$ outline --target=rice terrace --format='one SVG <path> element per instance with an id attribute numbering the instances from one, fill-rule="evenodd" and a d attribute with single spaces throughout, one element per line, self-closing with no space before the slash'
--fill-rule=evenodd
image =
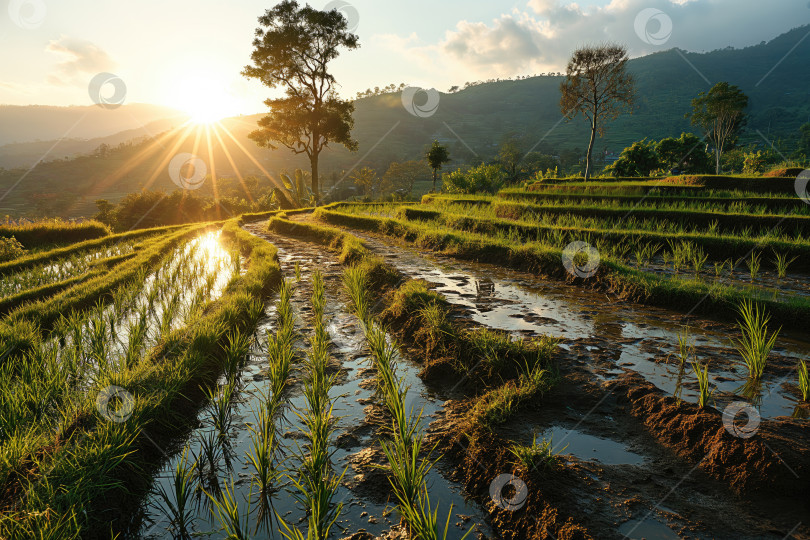
<path id="1" fill-rule="evenodd" d="M 413 2 L 254 0 L 239 3 L 139 2 L 137 8 L 79 0 L 7 0 L 0 17 L 0 295 L 0 539 L 286 539 L 290 540 L 635 539 L 810 539 L 810 38 L 810 5 L 792 0 L 519 1 L 513 6 L 471 1 Z"/>

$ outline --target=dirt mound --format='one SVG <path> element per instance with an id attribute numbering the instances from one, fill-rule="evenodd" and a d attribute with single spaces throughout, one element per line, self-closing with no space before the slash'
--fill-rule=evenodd
<path id="1" fill-rule="evenodd" d="M 788 418 L 762 421 L 754 435 L 748 438 L 734 436 L 725 428 L 721 412 L 711 407 L 701 408 L 694 404 L 679 401 L 666 395 L 636 373 L 630 373 L 611 383 L 620 400 L 628 403 L 631 414 L 641 419 L 653 435 L 684 458 L 694 462 L 712 477 L 725 482 L 740 494 L 764 491 L 805 495 L 810 491 L 810 485 L 802 479 L 810 468 L 810 425 Z"/>

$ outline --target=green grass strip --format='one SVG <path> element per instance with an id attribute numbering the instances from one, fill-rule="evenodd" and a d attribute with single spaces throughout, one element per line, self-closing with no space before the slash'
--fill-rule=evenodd
<path id="1" fill-rule="evenodd" d="M 560 231 L 583 237 L 600 238 L 614 242 L 625 241 L 658 243 L 665 247 L 667 242 L 686 241 L 691 242 L 705 249 L 712 260 L 723 261 L 728 258 L 739 259 L 748 256 L 752 250 L 767 250 L 787 254 L 789 259 L 797 258 L 790 266 L 791 270 L 810 271 L 810 244 L 806 242 L 790 242 L 776 239 L 766 241 L 731 235 L 715 235 L 692 233 L 682 233 L 656 232 L 627 229 L 605 229 L 536 224 L 531 222 L 513 220 L 477 218 L 457 213 L 432 210 L 414 206 L 402 206 L 398 211 L 399 217 L 406 220 L 437 221 L 442 225 L 453 229 L 488 235 L 505 234 L 515 232 L 525 241 L 537 241 L 539 234 Z"/>
<path id="2" fill-rule="evenodd" d="M 187 225 L 172 226 L 137 230 L 108 236 L 98 239 L 85 241 L 68 246 L 34 254 L 0 264 L 0 276 L 3 276 L 66 257 L 75 253 L 106 247 L 113 244 L 153 235 L 158 235 L 182 229 Z"/>

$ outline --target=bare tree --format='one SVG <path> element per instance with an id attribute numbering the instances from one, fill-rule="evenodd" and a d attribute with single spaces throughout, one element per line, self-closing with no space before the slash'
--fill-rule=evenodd
<path id="1" fill-rule="evenodd" d="M 603 135 L 606 121 L 617 117 L 626 110 L 630 112 L 635 95 L 635 82 L 633 76 L 626 72 L 626 66 L 628 59 L 626 47 L 614 44 L 607 44 L 598 46 L 586 46 L 575 51 L 568 63 L 565 80 L 560 85 L 561 94 L 560 107 L 566 118 L 570 120 L 580 112 L 590 121 L 591 132 L 586 161 L 585 180 L 590 178 L 592 166 L 592 151 L 597 133 Z"/>

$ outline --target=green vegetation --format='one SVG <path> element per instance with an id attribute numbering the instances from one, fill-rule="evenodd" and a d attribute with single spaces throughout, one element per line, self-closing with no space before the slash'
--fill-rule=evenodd
<path id="1" fill-rule="evenodd" d="M 810 374 L 806 363 L 803 359 L 799 364 L 798 368 L 799 382 L 799 386 L 803 401 L 810 401 Z"/>
<path id="2" fill-rule="evenodd" d="M 767 359 L 775 343 L 779 330 L 768 336 L 768 323 L 771 317 L 759 304 L 743 299 L 738 308 L 741 319 L 738 323 L 742 335 L 741 339 L 735 341 L 735 346 L 742 357 L 748 369 L 749 377 L 753 380 L 760 380 L 767 364 Z"/>
<path id="3" fill-rule="evenodd" d="M 512 445 L 510 451 L 516 459 L 516 464 L 523 467 L 528 472 L 540 471 L 552 468 L 556 465 L 558 458 L 557 456 L 565 450 L 568 446 L 566 446 L 556 452 L 553 451 L 553 441 L 551 437 L 538 442 L 537 437 L 537 433 L 533 437 L 531 444 L 527 445 L 517 444 Z"/>
<path id="4" fill-rule="evenodd" d="M 241 230 L 235 222 L 226 223 L 218 240 L 205 224 L 158 236 L 136 256 L 137 269 L 126 264 L 49 299 L 18 310 L 0 324 L 0 342 L 7 353 L 0 368 L 5 381 L 0 398 L 0 409 L 4 422 L 0 485 L 17 494 L 15 511 L 0 516 L 0 536 L 12 538 L 47 537 L 73 538 L 109 534 L 110 521 L 99 511 L 112 501 L 125 501 L 137 496 L 149 485 L 150 477 L 139 473 L 151 465 L 154 441 L 168 443 L 188 419 L 180 412 L 193 405 L 188 395 L 222 373 L 244 347 L 244 332 L 253 329 L 262 310 L 259 298 L 280 280 L 273 247 Z M 177 528 L 186 526 L 193 468 L 184 463 L 175 472 L 174 488 L 162 498 Z M 225 248 L 238 249 L 247 259 L 247 272 L 241 275 Z M 129 333 L 129 342 L 121 349 L 115 342 L 117 332 Z M 173 315 L 160 319 L 150 314 L 152 310 Z M 142 436 L 145 425 L 149 425 L 150 440 Z M 22 482 L 19 471 L 26 471 Z"/>
<path id="5" fill-rule="evenodd" d="M 8 222 L 0 226 L 0 237 L 16 239 L 24 249 L 40 248 L 44 246 L 52 246 L 68 244 L 104 237 L 110 235 L 110 229 L 105 225 L 97 221 L 83 221 L 71 222 L 58 219 L 46 219 L 16 224 Z M 0 257 L 0 262 L 7 260 Z"/>

